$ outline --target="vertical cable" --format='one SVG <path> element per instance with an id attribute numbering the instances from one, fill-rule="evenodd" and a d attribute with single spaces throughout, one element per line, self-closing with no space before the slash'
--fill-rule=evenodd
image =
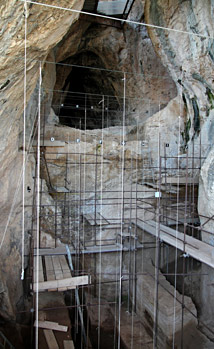
<path id="1" fill-rule="evenodd" d="M 178 172 L 177 189 L 177 195 L 176 202 L 177 200 L 176 217 L 176 237 L 175 256 L 175 269 L 174 273 L 175 277 L 174 282 L 174 303 L 173 308 L 174 306 L 173 313 L 173 349 L 175 348 L 175 344 L 176 322 L 176 297 L 177 277 L 177 258 L 178 254 L 177 243 L 178 224 L 179 216 L 179 207 L 178 205 L 180 197 L 179 196 L 179 175 L 180 157 L 179 159 L 180 146 L 181 124 L 180 126 L 181 120 L 181 96 L 180 98 L 180 111 L 179 109 L 180 114 L 178 118 L 178 150 L 177 148 L 178 156 L 178 165 L 177 163 L 178 168 Z"/>
<path id="2" fill-rule="evenodd" d="M 41 92 L 42 76 L 42 72 L 41 63 L 40 61 L 39 72 L 39 86 L 38 107 L 38 120 L 37 141 L 37 176 L 36 174 L 37 180 L 37 211 L 36 220 L 37 224 L 36 225 L 36 328 L 35 326 L 36 331 L 35 338 L 35 349 L 38 349 L 38 317 L 39 295 L 39 235 L 40 219 L 39 214 L 40 216 L 40 130 L 41 108 Z"/>
<path id="3" fill-rule="evenodd" d="M 159 182 L 157 186 L 158 196 L 157 200 L 158 210 L 158 222 L 156 222 L 156 243 L 155 264 L 155 296 L 154 317 L 154 340 L 153 347 L 157 349 L 158 343 L 158 325 L 159 305 L 159 301 L 158 297 L 159 289 L 159 282 L 160 252 L 160 208 L 161 186 L 161 145 L 160 124 L 160 103 L 159 105 L 159 116 L 158 137 L 158 145 L 159 173 Z"/>
<path id="4" fill-rule="evenodd" d="M 24 37 L 24 91 L 23 122 L 23 161 L 22 168 L 23 174 L 22 172 L 23 179 L 22 184 L 23 182 L 22 189 L 22 206 L 23 204 L 22 211 L 22 247 L 21 258 L 22 262 L 21 271 L 21 280 L 24 280 L 24 248 L 25 228 L 25 175 L 26 155 L 26 85 L 27 65 L 27 60 L 26 62 L 27 56 L 27 4 L 26 0 L 25 0 L 24 5 L 25 20 L 24 21 L 25 25 L 24 32 L 25 30 Z"/>
<path id="5" fill-rule="evenodd" d="M 99 298 L 98 305 L 98 348 L 101 348 L 100 343 L 100 337 L 101 317 L 101 303 L 100 305 L 101 297 L 101 288 L 102 268 L 102 245 L 101 238 L 102 230 L 103 204 L 103 137 L 104 117 L 104 101 L 105 103 L 104 96 L 102 98 L 102 124 L 101 153 L 101 160 L 100 179 L 101 183 L 100 184 L 100 197 L 101 205 L 100 224 L 100 229 L 99 258 L 99 277 L 98 300 Z"/>
<path id="6" fill-rule="evenodd" d="M 126 75 L 124 72 L 123 83 L 124 81 L 123 88 L 123 125 L 122 130 L 123 128 L 122 137 L 122 164 L 121 179 L 122 183 L 121 192 L 121 225 L 120 246 L 122 247 L 123 240 L 123 236 L 124 216 L 124 168 L 125 158 L 124 160 L 125 152 L 125 124 L 126 110 L 125 112 L 126 104 Z M 118 349 L 120 349 L 120 331 L 121 311 L 122 291 L 122 255 L 123 253 L 121 248 L 120 255 L 119 268 L 120 272 L 119 277 L 119 290 L 118 319 Z"/>

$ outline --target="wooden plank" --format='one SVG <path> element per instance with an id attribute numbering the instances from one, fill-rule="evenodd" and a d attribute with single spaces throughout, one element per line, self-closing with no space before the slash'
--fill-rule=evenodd
<path id="1" fill-rule="evenodd" d="M 59 258 L 59 256 L 52 256 L 52 259 L 54 271 L 56 280 L 60 280 L 64 279 L 62 270 Z M 63 288 L 58 289 L 58 291 L 65 291 L 68 289 L 65 287 L 61 287 Z"/>
<path id="2" fill-rule="evenodd" d="M 185 235 L 185 252 L 189 254 L 192 257 L 214 268 L 214 259 L 213 246 L 205 243 L 197 239 L 187 235 Z M 159 235 L 160 239 L 172 246 L 182 251 L 184 250 L 184 234 L 168 227 L 160 224 L 160 231 Z M 151 220 L 144 222 L 138 220 L 137 226 L 156 237 L 158 236 L 158 226 L 157 222 Z M 135 220 L 131 223 L 135 224 Z"/>
<path id="3" fill-rule="evenodd" d="M 63 343 L 64 349 L 74 349 L 74 344 L 72 340 L 64 340 Z"/>
<path id="4" fill-rule="evenodd" d="M 67 332 L 68 330 L 68 326 L 59 325 L 58 323 L 49 321 L 38 321 L 38 327 L 41 328 L 53 330 L 64 332 Z M 35 320 L 34 327 L 37 327 L 36 322 Z"/>
<path id="5" fill-rule="evenodd" d="M 56 280 L 60 280 L 63 279 L 63 275 L 61 265 L 59 260 L 59 256 L 52 256 L 52 259 L 54 271 Z"/>
<path id="6" fill-rule="evenodd" d="M 109 223 L 98 211 L 96 214 L 96 223 L 95 220 L 95 214 L 87 214 L 83 215 L 86 220 L 87 220 L 89 224 L 93 226 L 97 224 L 98 225 L 109 225 Z"/>
<path id="7" fill-rule="evenodd" d="M 55 280 L 55 276 L 54 269 L 53 265 L 52 258 L 51 256 L 45 256 L 45 263 L 46 271 L 47 279 L 48 281 Z"/>
<path id="8" fill-rule="evenodd" d="M 43 330 L 46 341 L 49 349 L 59 349 L 59 347 L 53 332 L 52 330 L 45 329 Z"/>
<path id="9" fill-rule="evenodd" d="M 68 278 L 72 277 L 71 272 L 68 265 L 66 258 L 64 255 L 60 255 L 59 258 L 59 260 L 61 265 L 63 276 L 63 278 Z"/>
<path id="10" fill-rule="evenodd" d="M 185 223 L 190 224 L 195 224 L 200 223 L 199 219 L 197 218 L 189 218 L 183 219 L 185 218 L 179 218 L 178 221 L 175 219 L 173 219 L 169 217 L 168 219 L 167 217 L 167 220 L 165 224 L 167 224 L 167 226 L 179 224 L 177 225 L 181 225 Z"/>
<path id="11" fill-rule="evenodd" d="M 86 250 L 81 250 L 81 254 L 87 254 L 105 252 L 116 252 L 121 251 L 121 247 L 118 247 L 118 245 L 109 245 L 107 246 L 90 246 L 85 249 Z M 65 253 L 66 252 L 65 249 L 59 248 L 53 249 L 43 248 L 45 249 L 40 249 L 39 254 L 40 252 L 41 256 L 50 255 L 60 255 Z M 75 249 L 74 251 L 73 248 L 70 248 L 71 255 L 74 255 L 78 253 Z M 121 226 L 118 226 L 119 229 L 121 229 Z"/>
<path id="12" fill-rule="evenodd" d="M 45 259 L 45 263 L 46 271 L 47 281 L 51 281 L 56 279 L 55 276 L 53 265 L 52 258 L 51 256 L 46 256 L 44 257 Z M 50 291 L 57 291 L 57 289 L 49 289 L 51 290 L 47 290 Z"/>
<path id="13" fill-rule="evenodd" d="M 88 221 L 88 223 L 93 226 L 95 225 L 94 217 L 91 216 L 93 215 L 87 214 L 85 216 L 84 214 L 84 218 Z"/>
<path id="14" fill-rule="evenodd" d="M 44 275 L 43 271 L 42 258 L 40 255 L 38 258 L 39 258 L 38 273 L 38 278 L 39 282 L 45 281 L 44 280 Z M 37 269 L 37 256 L 35 256 L 34 259 L 34 279 L 36 282 Z"/>
<path id="15" fill-rule="evenodd" d="M 49 256 L 58 255 L 62 255 L 66 254 L 66 250 L 65 246 L 58 246 L 60 247 L 52 248 L 43 248 L 39 249 L 39 255 L 42 256 L 46 255 Z M 35 247 L 34 251 L 34 255 L 38 254 L 37 253 L 37 249 Z"/>
<path id="16" fill-rule="evenodd" d="M 106 218 L 101 215 L 100 213 L 96 213 L 96 223 L 100 225 L 100 224 L 103 225 L 108 225 L 109 223 Z"/>
<path id="17" fill-rule="evenodd" d="M 74 287 L 86 285 L 90 284 L 90 279 L 88 275 L 83 275 L 85 276 L 81 276 L 64 279 L 60 280 L 56 280 L 50 281 L 39 282 L 38 287 L 39 291 L 43 291 L 54 288 L 58 288 L 56 289 L 67 287 Z M 33 286 L 34 292 L 36 289 L 36 283 L 35 282 Z"/>

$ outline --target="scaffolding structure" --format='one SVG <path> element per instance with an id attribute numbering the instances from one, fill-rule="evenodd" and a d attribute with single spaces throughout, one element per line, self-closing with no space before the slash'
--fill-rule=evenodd
<path id="1" fill-rule="evenodd" d="M 87 274 L 91 281 L 84 285 L 79 284 L 75 290 L 75 304 L 66 307 L 75 311 L 75 341 L 81 323 L 81 342 L 83 346 L 90 348 L 90 306 L 98 308 L 98 321 L 97 346 L 100 347 L 102 334 L 100 318 L 103 308 L 110 304 L 115 318 L 114 333 L 114 346 L 119 347 L 123 337 L 121 314 L 125 308 L 131 317 L 133 335 L 133 317 L 139 314 L 138 284 L 140 277 L 147 275 L 153 280 L 155 285 L 153 334 L 150 341 L 144 342 L 141 337 L 141 344 L 157 347 L 165 342 L 160 334 L 162 329 L 159 320 L 160 307 L 159 292 L 164 290 L 180 304 L 181 313 L 180 320 L 181 347 L 185 347 L 185 328 L 187 313 L 196 320 L 198 315 L 185 301 L 187 284 L 185 280 L 189 280 L 192 291 L 192 283 L 202 275 L 198 271 L 201 262 L 214 268 L 212 246 L 201 241 L 202 232 L 210 233 L 201 224 L 197 209 L 198 188 L 200 169 L 205 158 L 201 154 L 201 142 L 196 147 L 193 142 L 191 152 L 189 148 L 180 156 L 170 156 L 170 144 L 162 143 L 163 155 L 160 150 L 157 166 L 153 163 L 148 140 L 138 139 L 135 145 L 141 155 L 137 157 L 125 151 L 129 144 L 123 136 L 120 140 L 117 167 L 114 177 L 118 179 L 113 189 L 105 185 L 105 176 L 115 165 L 115 159 L 111 160 L 104 152 L 105 138 L 97 141 L 93 152 L 87 153 L 87 145 L 81 146 L 85 139 L 80 137 L 68 142 L 62 139 L 48 138 L 45 133 L 48 128 L 44 124 L 40 144 L 34 144 L 33 152 L 37 160 L 36 173 L 39 161 L 40 167 L 40 179 L 35 178 L 34 198 L 38 195 L 37 188 L 39 183 L 39 232 L 38 247 L 32 240 L 32 256 L 39 256 L 45 282 L 49 272 L 46 259 L 63 256 L 67 263 L 68 271 L 76 277 Z M 167 279 L 179 283 L 181 298 L 169 290 L 162 280 L 163 276 Z M 110 272 L 102 264 L 102 259 L 106 261 L 106 257 L 115 260 L 116 266 L 115 270 Z M 153 271 L 143 267 L 149 255 L 154 261 Z M 96 98 L 102 102 L 101 115 L 102 122 L 106 106 L 102 95 Z M 32 236 L 35 236 L 37 220 L 33 213 L 32 224 Z M 103 300 L 110 292 L 114 292 L 115 299 Z M 35 199 L 31 210 L 35 213 L 38 206 Z M 55 290 L 69 290 L 68 284 L 64 289 L 54 284 Z M 47 241 L 43 238 L 48 232 L 52 237 L 51 241 Z M 99 303 L 83 301 L 91 297 Z M 85 119 L 90 108 L 85 104 Z M 75 131 L 76 138 L 81 133 L 80 128 Z M 78 110 L 80 104 L 78 99 L 74 105 Z M 47 197 L 51 197 L 51 202 L 47 202 Z M 58 108 L 65 106 L 60 102 Z M 213 218 L 204 217 L 207 221 Z M 207 327 L 205 323 L 199 325 Z M 145 326 L 142 320 L 141 327 Z M 213 329 L 207 328 L 211 333 Z M 32 265 L 31 270 L 36 268 Z"/>
<path id="2" fill-rule="evenodd" d="M 179 133 L 178 150 L 176 154 L 169 143 L 161 138 L 160 126 L 157 127 L 157 139 L 151 140 L 140 133 L 144 125 L 135 120 L 135 129 L 129 128 L 135 115 L 133 104 L 142 105 L 145 110 L 145 120 L 161 110 L 161 105 L 167 105 L 168 101 L 159 100 L 159 106 L 153 107 L 153 100 L 149 98 L 134 98 L 132 92 L 127 96 L 128 79 L 132 80 L 132 73 L 68 64 L 71 70 L 75 67 L 117 74 L 122 95 L 99 94 L 42 88 L 42 62 L 39 63 L 38 105 L 31 147 L 28 154 L 34 157 L 35 167 L 32 203 L 26 205 L 23 198 L 23 207 L 32 209 L 30 252 L 28 257 L 27 280 L 28 294 L 32 296 L 31 317 L 31 347 L 39 347 L 41 337 L 43 345 L 54 343 L 56 348 L 78 347 L 85 348 L 102 348 L 106 339 L 103 323 L 106 311 L 112 320 L 108 347 L 147 348 L 176 347 L 185 348 L 188 323 L 194 324 L 197 338 L 198 325 L 214 337 L 214 330 L 198 319 L 197 310 L 193 302 L 195 285 L 205 279 L 208 274 L 201 272 L 201 264 L 214 268 L 213 246 L 203 241 L 203 234 L 214 236 L 205 225 L 214 220 L 214 216 L 209 217 L 198 213 L 198 192 L 200 172 L 211 145 L 204 144 L 200 134 L 196 140 L 192 139 L 189 146 L 181 143 Z M 49 120 L 49 108 L 43 100 L 43 91 L 53 96 L 52 108 L 56 115 L 56 124 Z M 44 299 L 60 293 L 65 301 L 49 305 Z M 135 1 L 124 1 L 123 18 L 127 18 Z M 143 79 L 162 79 L 168 78 L 157 73 L 151 76 L 140 74 Z M 62 313 L 68 325 L 55 323 L 58 317 Z M 65 337 L 55 339 L 54 330 L 65 332 Z M 93 1 L 85 5 L 94 7 L 98 3 Z M 10 346 L 3 334 L 4 345 Z M 25 56 L 25 73 L 27 73 L 27 61 Z M 25 103 L 26 99 L 26 78 L 25 74 Z M 169 305 L 164 301 L 168 297 Z M 68 324 L 71 318 L 72 328 Z M 45 64 L 56 64 L 50 61 Z M 169 311 L 171 305 L 174 311 Z"/>

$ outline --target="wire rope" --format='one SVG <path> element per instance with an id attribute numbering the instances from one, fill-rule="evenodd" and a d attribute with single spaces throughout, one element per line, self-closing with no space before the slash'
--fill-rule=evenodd
<path id="1" fill-rule="evenodd" d="M 214 38 L 210 36 L 196 33 L 192 32 L 185 31 L 177 29 L 170 28 L 156 25 L 134 21 L 127 19 L 122 19 L 115 17 L 100 14 L 88 12 L 80 10 L 73 9 L 60 6 L 52 5 L 43 3 L 39 3 L 34 1 L 28 0 L 18 0 L 22 2 L 25 1 L 28 3 L 37 5 L 45 7 L 57 9 L 67 11 L 74 13 L 92 16 L 92 17 L 96 17 L 118 21 L 124 23 L 132 24 L 142 26 L 148 27 L 148 28 L 164 30 L 171 31 L 177 33 L 185 34 L 199 37 L 204 38 L 212 39 L 213 40 Z"/>

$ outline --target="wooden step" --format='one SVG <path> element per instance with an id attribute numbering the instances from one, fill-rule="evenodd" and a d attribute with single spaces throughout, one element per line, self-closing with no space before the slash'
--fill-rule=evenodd
<path id="1" fill-rule="evenodd" d="M 60 262 L 59 257 L 60 256 L 52 256 L 53 265 L 54 269 L 55 277 L 56 280 L 60 280 L 64 279 L 63 274 L 63 273 Z M 65 287 L 58 289 L 58 291 L 65 291 L 68 289 Z"/>
<path id="2" fill-rule="evenodd" d="M 84 214 L 83 216 L 88 222 L 91 226 L 100 225 L 109 225 L 109 223 L 100 213 L 96 213 L 96 222 L 95 219 L 95 214 L 91 213 L 93 214 Z"/>
<path id="3" fill-rule="evenodd" d="M 154 236 L 159 238 L 166 243 L 184 252 L 185 247 L 185 253 L 189 254 L 189 255 L 197 260 L 206 264 L 214 268 L 214 253 L 213 246 L 210 245 L 190 236 L 186 234 L 184 238 L 184 234 L 160 223 L 160 231 L 158 231 L 158 223 L 151 220 L 144 222 L 137 220 L 137 226 L 148 233 Z M 135 225 L 135 220 L 131 222 Z"/>
<path id="4" fill-rule="evenodd" d="M 52 330 L 64 332 L 67 332 L 68 330 L 68 326 L 59 325 L 58 323 L 49 321 L 38 321 L 38 327 L 40 328 Z M 36 321 L 35 320 L 34 327 L 37 327 Z"/>
<path id="5" fill-rule="evenodd" d="M 43 270 L 42 257 L 40 256 L 38 256 L 38 266 L 37 263 L 37 256 L 34 256 L 34 281 L 36 281 L 37 273 L 38 270 L 38 281 L 40 282 L 44 281 L 44 275 Z"/>
<path id="6" fill-rule="evenodd" d="M 80 276 L 57 280 L 40 282 L 38 284 L 38 290 L 39 292 L 48 290 L 53 289 L 63 289 L 68 287 L 70 289 L 74 289 L 79 286 L 82 286 L 90 284 L 90 277 L 87 275 L 83 275 L 85 276 Z M 37 286 L 37 285 L 35 282 L 33 285 L 33 289 L 35 293 Z"/>

